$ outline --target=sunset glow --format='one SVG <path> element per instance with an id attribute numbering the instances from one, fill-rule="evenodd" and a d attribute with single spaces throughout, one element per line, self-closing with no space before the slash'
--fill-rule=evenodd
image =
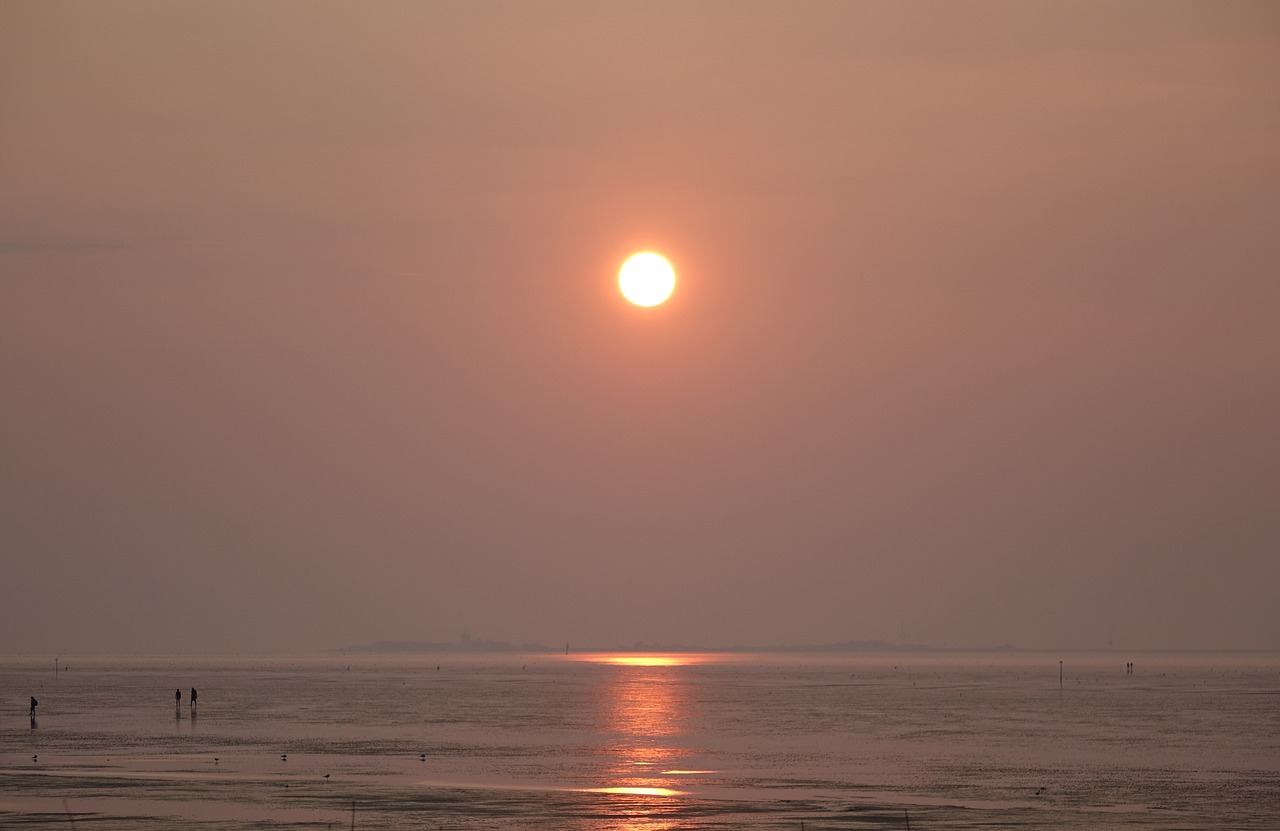
<path id="1" fill-rule="evenodd" d="M 0 486 L 1 827 L 306 827 L 520 831 L 849 831 L 878 828 L 1058 831 L 1280 828 L 1280 440 L 1280 1 L 784 2 L 185 2 L 0 0 Z"/>
<path id="2" fill-rule="evenodd" d="M 639 654 L 624 654 L 611 653 L 606 654 L 586 656 L 584 660 L 600 663 L 622 666 L 652 667 L 681 666 L 702 663 L 697 656 L 685 655 Z"/>
<path id="3" fill-rule="evenodd" d="M 654 306 L 666 301 L 674 290 L 675 282 L 675 273 L 669 262 L 659 254 L 648 252 L 643 252 L 630 257 L 623 265 L 619 275 L 619 286 L 622 293 L 631 303 L 640 306 Z"/>

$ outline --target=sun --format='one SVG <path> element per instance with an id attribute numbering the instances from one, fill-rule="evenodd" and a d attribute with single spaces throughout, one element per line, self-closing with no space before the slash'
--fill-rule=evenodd
<path id="1" fill-rule="evenodd" d="M 633 304 L 648 307 L 660 304 L 669 298 L 675 287 L 675 273 L 668 261 L 660 255 L 652 252 L 644 252 L 633 255 L 623 265 L 619 274 L 619 286 L 623 295 Z"/>

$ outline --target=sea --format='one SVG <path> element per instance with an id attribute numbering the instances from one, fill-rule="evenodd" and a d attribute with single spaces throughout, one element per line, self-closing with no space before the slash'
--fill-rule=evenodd
<path id="1" fill-rule="evenodd" d="M 905 650 L 859 653 L 330 654 L 298 657 L 59 658 L 0 658 L 0 827 L 75 829 L 455 829 L 610 831 L 893 829 L 1280 829 L 1280 654 L 962 652 Z"/>

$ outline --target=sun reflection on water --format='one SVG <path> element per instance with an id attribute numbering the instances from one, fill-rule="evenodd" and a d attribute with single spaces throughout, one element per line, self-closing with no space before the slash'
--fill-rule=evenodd
<path id="1" fill-rule="evenodd" d="M 697 662 L 695 656 L 655 654 L 601 654 L 603 655 L 585 656 L 585 660 L 589 660 L 599 663 L 622 666 L 651 667 L 682 666 Z"/>
<path id="2" fill-rule="evenodd" d="M 684 792 L 673 789 L 657 787 L 640 787 L 616 786 L 589 789 L 590 792 L 616 794 L 622 794 L 644 796 L 658 796 L 667 797 L 680 795 Z"/>
<path id="3" fill-rule="evenodd" d="M 695 715 L 687 666 L 706 662 L 704 656 L 678 654 L 605 653 L 577 658 L 610 667 L 611 678 L 602 703 L 602 717 L 608 741 L 604 782 L 588 791 L 618 797 L 625 800 L 613 807 L 627 817 L 628 831 L 654 831 L 676 827 L 659 818 L 668 816 L 698 775 L 712 773 L 690 764 L 689 750 L 681 745 L 688 734 L 687 725 Z"/>

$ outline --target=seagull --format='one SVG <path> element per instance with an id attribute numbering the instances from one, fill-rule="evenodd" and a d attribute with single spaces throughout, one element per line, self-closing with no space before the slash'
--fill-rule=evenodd
<path id="1" fill-rule="evenodd" d="M 38 759 L 38 755 L 33 755 L 32 759 L 34 764 Z"/>
<path id="2" fill-rule="evenodd" d="M 425 761 L 426 754 L 421 752 L 420 757 L 420 761 Z"/>
<path id="3" fill-rule="evenodd" d="M 215 764 L 219 763 L 219 757 L 214 757 L 214 760 Z"/>
<path id="4" fill-rule="evenodd" d="M 328 773 L 326 773 L 323 778 L 328 779 L 330 778 L 330 774 Z"/>

